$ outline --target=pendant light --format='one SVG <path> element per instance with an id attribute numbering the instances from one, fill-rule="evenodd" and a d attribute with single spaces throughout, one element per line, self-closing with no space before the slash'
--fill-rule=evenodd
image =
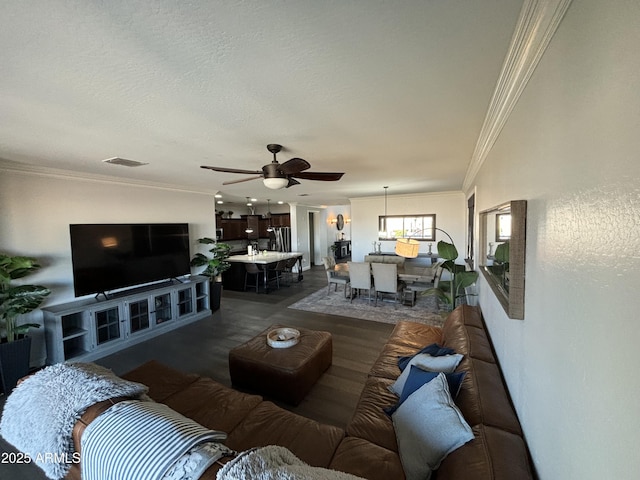
<path id="1" fill-rule="evenodd" d="M 245 197 L 247 201 L 246 205 L 249 207 L 250 213 L 252 216 L 253 212 L 252 204 L 249 197 Z M 253 233 L 253 229 L 251 228 L 247 225 L 247 228 L 245 229 L 245 233 Z"/>
<path id="2" fill-rule="evenodd" d="M 387 206 L 387 194 L 388 186 L 384 186 L 384 216 L 381 221 L 379 227 L 380 228 L 379 233 L 379 237 L 382 238 L 387 238 L 388 236 L 386 229 Z"/>
<path id="3" fill-rule="evenodd" d="M 272 217 L 270 210 L 270 199 L 267 199 L 268 211 L 266 215 L 266 218 L 270 221 L 266 230 L 267 232 L 271 232 L 274 230 L 271 224 L 271 215 Z"/>

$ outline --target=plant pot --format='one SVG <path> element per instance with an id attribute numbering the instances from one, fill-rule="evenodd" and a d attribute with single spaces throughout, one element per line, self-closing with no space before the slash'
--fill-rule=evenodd
<path id="1" fill-rule="evenodd" d="M 2 389 L 7 396 L 16 385 L 18 380 L 29 374 L 29 368 L 31 341 L 31 337 L 24 337 L 9 343 L 0 343 L 0 373 L 2 380 Z"/>
<path id="2" fill-rule="evenodd" d="M 223 285 L 221 282 L 211 281 L 210 284 L 210 307 L 212 312 L 216 311 L 220 309 L 222 289 L 223 289 Z"/>

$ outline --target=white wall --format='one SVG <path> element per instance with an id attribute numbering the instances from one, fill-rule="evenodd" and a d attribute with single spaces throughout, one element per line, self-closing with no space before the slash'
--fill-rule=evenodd
<path id="1" fill-rule="evenodd" d="M 27 283 L 38 283 L 51 288 L 52 292 L 43 305 L 52 305 L 74 300 L 69 224 L 76 223 L 189 223 L 192 255 L 199 249 L 196 239 L 205 236 L 213 236 L 215 232 L 214 197 L 210 195 L 100 181 L 94 181 L 6 169 L 0 166 L 0 251 L 11 254 L 37 257 L 44 267 L 40 272 L 23 280 Z M 31 331 L 35 343 L 32 349 L 32 364 L 42 364 L 44 360 L 43 328 Z M 31 314 L 31 319 L 41 324 L 42 315 L 40 311 Z"/>
<path id="2" fill-rule="evenodd" d="M 640 479 L 640 456 L 636 455 L 640 438 L 640 379 L 636 349 L 640 343 L 638 320 L 640 281 L 640 80 L 640 2 L 582 0 L 574 1 L 483 167 L 476 179 L 478 211 L 514 199 L 528 200 L 525 311 L 525 320 L 508 320 L 481 276 L 480 302 L 536 466 L 541 479 Z"/>
<path id="3" fill-rule="evenodd" d="M 465 252 L 465 219 L 466 211 L 464 194 L 460 192 L 445 192 L 439 193 L 404 195 L 387 195 L 387 215 L 436 214 L 436 227 L 445 230 L 453 239 L 462 259 Z M 365 255 L 373 251 L 373 242 L 378 242 L 378 217 L 385 214 L 384 195 L 377 197 L 351 198 L 351 218 L 352 260 L 357 261 L 363 261 Z M 381 252 L 393 252 L 395 248 L 395 241 L 381 241 Z M 436 232 L 436 242 L 433 242 L 432 251 L 437 252 L 437 241 L 442 240 L 449 241 L 442 233 Z M 428 249 L 427 242 L 421 242 L 420 253 L 427 253 Z"/>

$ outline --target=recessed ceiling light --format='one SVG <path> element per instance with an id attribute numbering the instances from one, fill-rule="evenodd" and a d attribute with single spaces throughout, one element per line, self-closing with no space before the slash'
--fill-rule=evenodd
<path id="1" fill-rule="evenodd" d="M 217 198 L 222 198 L 222 195 L 220 194 L 215 194 L 214 197 Z"/>
<path id="2" fill-rule="evenodd" d="M 258 200 L 255 198 L 251 198 L 252 203 L 253 202 L 256 202 Z"/>
<path id="3" fill-rule="evenodd" d="M 285 203 L 282 201 L 276 201 L 278 202 L 276 203 L 281 205 Z"/>
<path id="4" fill-rule="evenodd" d="M 219 200 L 215 203 L 220 204 L 222 204 L 225 203 L 221 200 Z"/>
<path id="5" fill-rule="evenodd" d="M 144 165 L 148 165 L 148 163 L 141 162 L 133 160 L 126 159 L 119 157 L 115 157 L 103 160 L 104 163 L 108 163 L 118 165 L 129 167 L 136 167 Z"/>

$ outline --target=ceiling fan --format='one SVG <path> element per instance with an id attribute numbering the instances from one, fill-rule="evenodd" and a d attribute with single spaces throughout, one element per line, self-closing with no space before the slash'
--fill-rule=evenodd
<path id="1" fill-rule="evenodd" d="M 226 173 L 254 174 L 254 176 L 237 180 L 223 182 L 223 186 L 252 180 L 262 178 L 264 184 L 267 188 L 274 189 L 288 188 L 301 183 L 295 179 L 315 180 L 322 181 L 335 181 L 340 180 L 344 173 L 330 172 L 304 172 L 312 166 L 306 160 L 299 158 L 293 158 L 281 164 L 276 159 L 276 154 L 281 151 L 282 146 L 277 144 L 269 144 L 266 149 L 273 154 L 273 159 L 271 163 L 263 166 L 261 170 L 247 170 L 221 167 L 205 166 L 200 166 L 203 168 Z"/>

